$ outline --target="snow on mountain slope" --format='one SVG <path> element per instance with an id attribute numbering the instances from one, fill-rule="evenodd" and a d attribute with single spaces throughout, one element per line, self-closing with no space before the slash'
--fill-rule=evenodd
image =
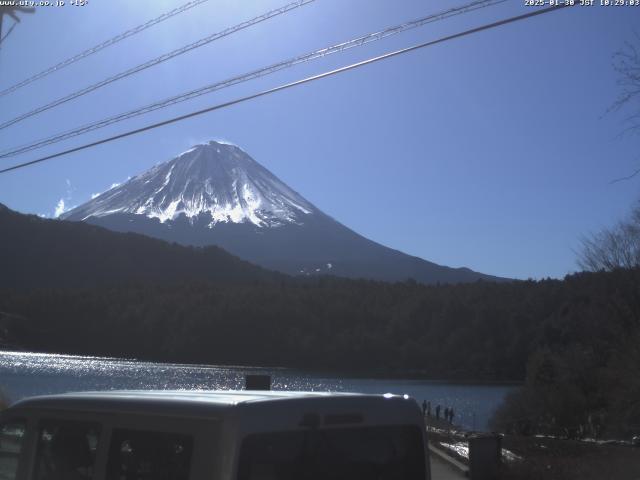
<path id="1" fill-rule="evenodd" d="M 291 223 L 298 224 L 305 216 L 316 212 L 315 207 L 286 185 L 237 146 L 225 143 L 212 141 L 205 144 L 196 145 L 172 160 L 158 165 L 118 186 L 107 191 L 88 202 L 64 214 L 61 218 L 71 220 L 84 220 L 116 214 L 135 214 L 157 219 L 162 223 L 175 219 L 182 215 L 192 220 L 204 216 L 210 218 L 208 225 L 211 229 L 218 223 L 250 223 L 258 227 L 275 227 Z"/>
<path id="2" fill-rule="evenodd" d="M 192 148 L 173 159 L 158 165 L 118 186 L 63 214 L 62 220 L 83 221 L 117 231 L 137 233 L 184 245 L 201 246 L 216 245 L 243 259 L 267 268 L 295 275 L 312 275 L 329 273 L 338 276 L 393 281 L 401 281 L 412 278 L 425 283 L 443 282 L 448 283 L 499 279 L 463 268 L 449 268 L 388 248 L 362 236 L 322 212 L 263 167 L 237 146 L 219 142 L 212 141 Z"/>

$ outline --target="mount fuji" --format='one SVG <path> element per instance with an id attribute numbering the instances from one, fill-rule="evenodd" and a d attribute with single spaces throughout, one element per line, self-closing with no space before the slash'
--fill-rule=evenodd
<path id="1" fill-rule="evenodd" d="M 381 245 L 356 233 L 324 213 L 258 163 L 238 146 L 213 141 L 197 145 L 169 161 L 157 165 L 62 215 L 61 220 L 83 221 L 117 231 L 139 233 L 180 244 L 200 246 L 217 245 L 241 258 L 268 268 L 295 275 L 331 274 L 339 276 L 390 281 L 401 281 L 411 278 L 424 283 L 449 283 L 472 282 L 480 279 L 498 281 L 505 279 L 475 272 L 467 268 L 452 268 L 436 264 Z"/>

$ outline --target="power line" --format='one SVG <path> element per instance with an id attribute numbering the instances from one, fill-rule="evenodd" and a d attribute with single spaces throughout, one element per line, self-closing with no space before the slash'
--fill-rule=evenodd
<path id="1" fill-rule="evenodd" d="M 263 14 L 241 23 L 210 35 L 201 39 L 136 66 L 51 102 L 0 124 L 0 130 L 4 129 L 26 119 L 89 93 L 107 85 L 164 62 L 192 50 L 200 47 L 244 29 L 312 2 L 316 0 L 298 0 L 294 2 L 267 12 Z"/>
<path id="2" fill-rule="evenodd" d="M 300 55 L 244 74 L 211 84 L 120 114 L 27 144 L 0 153 L 0 159 L 17 155 L 53 144 L 83 134 L 144 114 L 179 103 L 244 82 L 271 74 L 296 65 L 352 48 L 361 46 L 430 23 L 504 2 L 507 0 L 476 0 L 468 4 L 407 22 L 372 33 L 341 43 Z"/>
<path id="3" fill-rule="evenodd" d="M 329 71 L 265 90 L 183 115 L 109 137 L 37 159 L 0 170 L 0 174 L 29 166 L 110 142 L 174 123 L 210 112 L 221 109 L 284 90 L 358 68 L 423 48 L 431 46 L 494 28 L 565 8 L 568 3 L 537 10 L 524 14 L 497 21 L 434 40 L 391 52 Z"/>
<path id="4" fill-rule="evenodd" d="M 182 13 L 209 0 L 194 0 L 187 3 L 146 22 L 111 38 L 97 45 L 85 50 L 54 65 L 18 83 L 0 91 L 0 97 L 13 92 L 25 86 L 50 74 L 60 70 L 80 60 L 98 52 L 127 38 L 143 31 L 174 16 Z"/>

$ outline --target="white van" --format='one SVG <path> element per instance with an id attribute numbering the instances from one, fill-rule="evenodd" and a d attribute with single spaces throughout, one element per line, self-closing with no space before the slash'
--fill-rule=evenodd
<path id="1" fill-rule="evenodd" d="M 405 396 L 263 391 L 107 391 L 63 394 L 28 398 L 0 413 L 0 480 L 356 480 L 422 480 L 430 478 L 429 459 L 422 414 L 414 400 Z"/>

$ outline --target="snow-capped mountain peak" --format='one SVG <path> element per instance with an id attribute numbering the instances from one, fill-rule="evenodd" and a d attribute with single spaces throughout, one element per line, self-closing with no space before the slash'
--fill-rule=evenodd
<path id="1" fill-rule="evenodd" d="M 140 215 L 157 219 L 162 223 L 175 219 L 183 215 L 192 221 L 203 216 L 209 220 L 209 227 L 214 227 L 218 223 L 251 223 L 258 227 L 276 227 L 281 225 L 302 223 L 304 216 L 317 212 L 315 207 L 254 160 L 239 147 L 225 142 L 211 141 L 193 147 L 168 162 L 159 164 L 122 184 L 103 193 L 84 204 L 64 214 L 61 218 L 75 220 L 86 220 L 92 217 L 97 218 L 119 213 Z"/>
<path id="2" fill-rule="evenodd" d="M 212 141 L 192 147 L 172 160 L 157 165 L 60 216 L 64 220 L 83 221 L 111 230 L 136 233 L 180 244 L 202 247 L 215 245 L 247 261 L 292 275 L 330 275 L 392 281 L 403 281 L 410 277 L 426 283 L 442 282 L 447 283 L 474 281 L 479 279 L 500 280 L 465 268 L 449 268 L 388 248 L 362 236 L 322 212 L 263 167 L 237 146 L 222 141 Z"/>

